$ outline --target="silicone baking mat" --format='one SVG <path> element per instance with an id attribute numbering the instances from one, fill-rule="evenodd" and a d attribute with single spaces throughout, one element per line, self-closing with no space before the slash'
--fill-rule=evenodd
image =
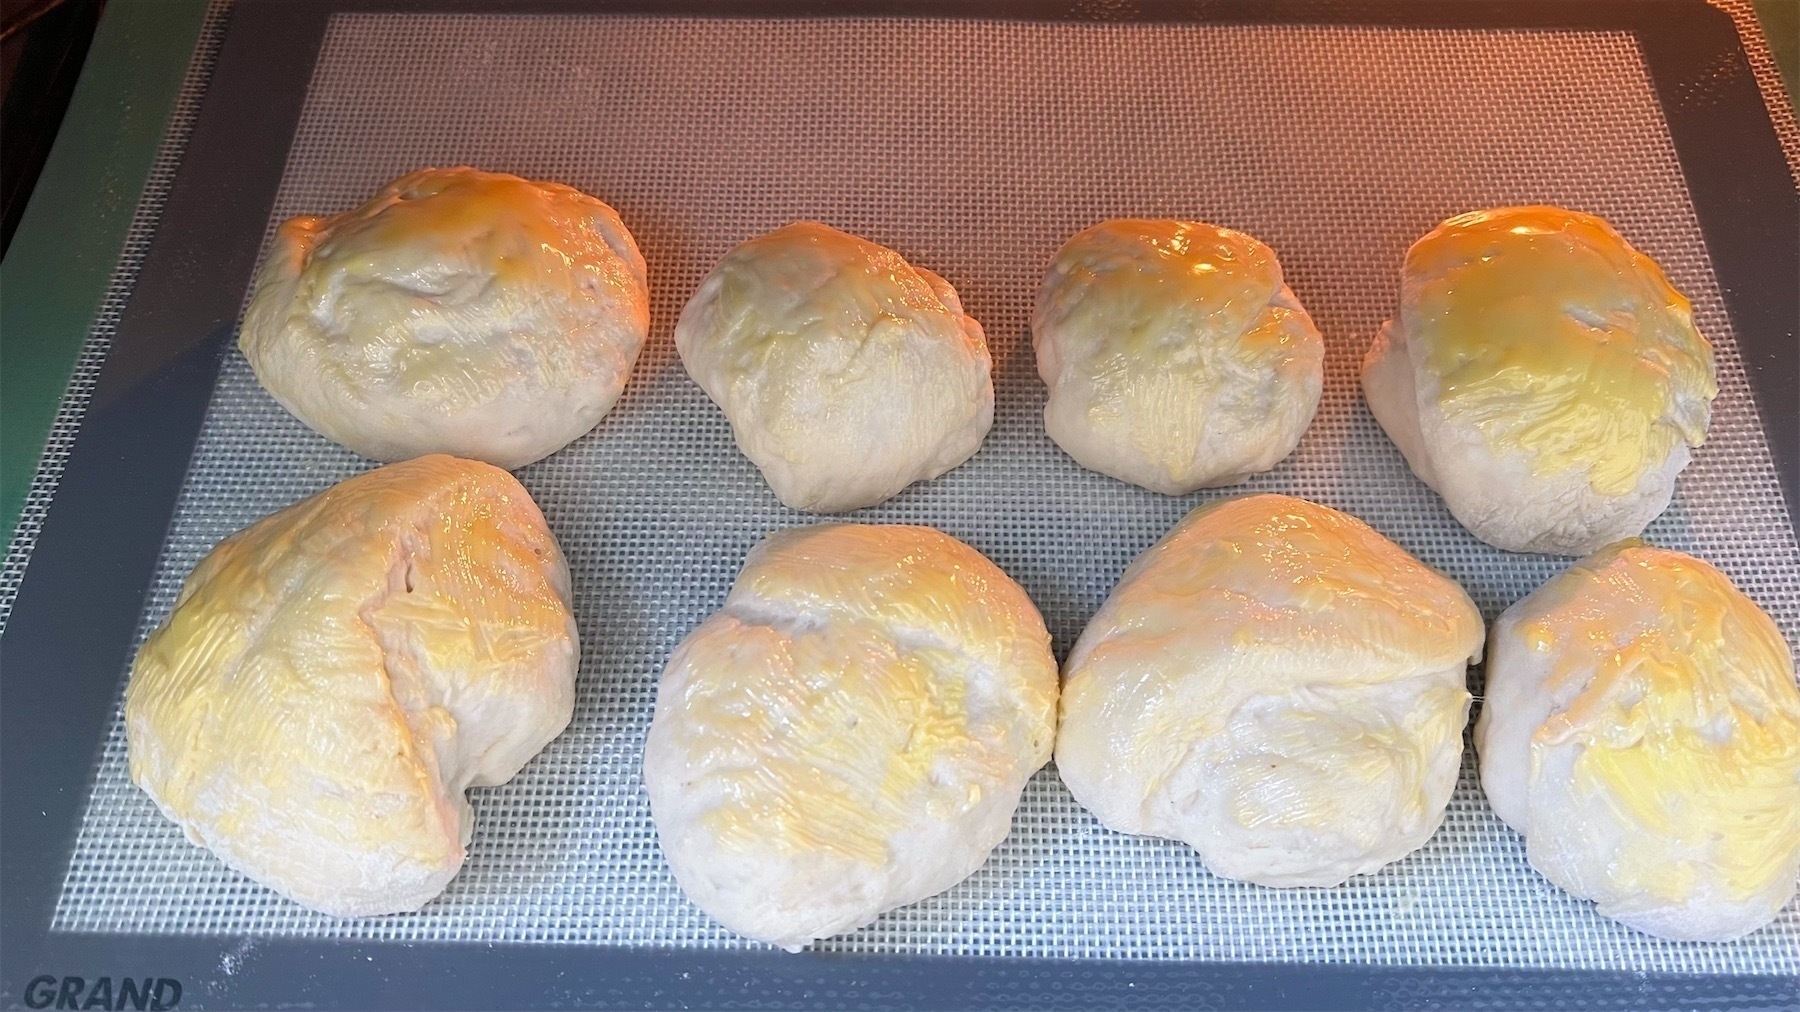
<path id="1" fill-rule="evenodd" d="M 1354 367 L 1393 303 L 1404 248 L 1443 217 L 1478 207 L 1546 200 L 1603 214 L 1667 269 L 1716 347 L 1721 384 L 1709 437 L 1649 539 L 1712 560 L 1773 615 L 1791 644 L 1800 638 L 1800 558 L 1718 290 L 1645 67 L 1629 34 L 1516 31 L 915 21 L 341 15 L 331 23 L 271 219 L 351 207 L 388 179 L 423 165 L 469 164 L 571 183 L 614 204 L 650 261 L 652 335 L 623 399 L 590 436 L 518 474 L 542 506 L 570 561 L 584 648 L 573 725 L 508 786 L 473 792 L 478 822 L 467 865 L 445 894 L 417 914 L 347 921 L 312 914 L 235 874 L 185 839 L 126 778 L 121 726 L 108 740 L 53 923 L 56 930 L 711 947 L 749 947 L 683 900 L 659 854 L 637 768 L 656 680 L 672 646 L 720 602 L 747 549 L 768 530 L 820 521 L 782 508 L 733 446 L 725 420 L 679 367 L 669 330 L 697 280 L 732 244 L 798 218 L 819 219 L 891 246 L 949 279 L 987 330 L 996 358 L 996 423 L 979 455 L 958 470 L 849 519 L 932 524 L 975 545 L 1026 586 L 1064 653 L 1130 559 L 1210 493 L 1167 499 L 1079 469 L 1044 434 L 1026 319 L 1042 268 L 1068 234 L 1107 216 L 1186 216 L 1242 228 L 1270 243 L 1327 340 L 1327 380 L 1318 415 L 1296 455 L 1242 488 L 1299 494 L 1354 513 L 1465 585 L 1489 618 L 1563 568 L 1568 560 L 1505 554 L 1474 541 L 1407 469 L 1360 402 Z M 1108 833 L 1073 803 L 1050 768 L 1029 785 L 1010 836 L 965 884 L 818 947 L 861 952 L 1531 967 L 1777 974 L 1800 973 L 1800 909 L 1736 944 L 1663 943 L 1606 921 L 1529 870 L 1520 841 L 1484 805 L 1469 761 L 1441 832 L 1410 858 L 1338 889 L 1270 890 L 1210 877 L 1183 845 Z M 143 632 L 165 617 L 183 576 L 225 534 L 370 465 L 303 428 L 260 390 L 235 351 L 225 361 L 143 618 Z"/>

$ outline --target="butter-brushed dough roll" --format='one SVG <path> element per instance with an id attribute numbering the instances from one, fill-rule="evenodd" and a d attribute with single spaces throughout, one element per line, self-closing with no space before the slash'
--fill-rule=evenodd
<path id="1" fill-rule="evenodd" d="M 1038 295 L 1031 326 L 1038 370 L 1049 391 L 1044 423 L 1053 440 L 1083 466 L 1167 495 L 1237 483 L 1273 467 L 1294 450 L 1314 415 L 1322 390 L 1324 341 L 1286 283 L 1273 251 L 1248 234 L 1190 221 L 1122 219 L 1104 222 L 1072 236 L 1053 260 Z"/>
<path id="2" fill-rule="evenodd" d="M 387 462 L 438 452 L 514 469 L 551 454 L 592 429 L 620 397 L 649 328 L 646 264 L 614 208 L 569 186 L 465 168 L 423 169 L 391 182 L 362 206 L 331 217 L 300 216 L 283 222 L 259 275 L 238 344 L 268 393 L 314 430 L 366 457 Z"/>
<path id="3" fill-rule="evenodd" d="M 757 466 L 780 501 L 793 508 L 820 513 L 841 512 L 877 504 L 917 481 L 938 477 L 973 456 L 991 426 L 994 407 L 991 361 L 982 327 L 966 313 L 955 289 L 937 274 L 909 263 L 895 251 L 816 222 L 799 222 L 745 242 L 729 252 L 697 288 L 675 327 L 675 343 L 689 375 L 725 413 L 740 449 Z"/>
<path id="4" fill-rule="evenodd" d="M 571 717 L 578 648 L 566 563 L 534 502 L 515 478 L 489 464 L 429 455 L 362 474 L 263 519 L 221 542 L 189 575 L 171 615 L 150 635 L 135 659 L 124 705 L 131 777 L 192 840 L 248 876 L 313 909 L 339 917 L 416 910 L 441 892 L 461 867 L 474 824 L 466 789 L 505 783 L 566 726 Z"/>
<path id="5" fill-rule="evenodd" d="M 1556 885 L 1597 904 L 1600 913 L 1647 933 L 1680 940 L 1724 941 L 1767 925 L 1794 895 L 1800 870 L 1800 699 L 1792 653 L 1773 621 L 1718 570 L 1699 559 L 1629 539 L 1589 556 L 1507 609 L 1495 624 L 1490 642 L 1484 707 L 1474 732 L 1483 787 L 1496 814 L 1525 837 L 1529 862 Z"/>
<path id="6" fill-rule="evenodd" d="M 1049 759 L 1055 730 L 1057 670 L 1042 619 L 1021 588 L 974 549 L 928 527 L 817 525 L 771 535 L 753 549 L 723 605 L 679 645 L 664 671 L 645 748 L 644 777 L 662 848 L 682 889 L 693 902 L 736 933 L 791 949 L 868 923 L 881 913 L 949 889 L 979 868 L 1007 833 L 1026 780 Z"/>
<path id="7" fill-rule="evenodd" d="M 1362 384 L 1369 407 L 1419 478 L 1442 496 L 1454 517 L 1477 537 L 1503 550 L 1583 555 L 1621 538 L 1638 535 L 1669 504 L 1678 474 L 1704 439 L 1717 389 L 1711 347 L 1693 326 L 1689 301 L 1670 285 L 1660 268 L 1598 217 L 1555 207 L 1529 206 L 1475 212 L 1450 219 L 1414 244 L 1405 258 L 1398 314 L 1378 332 L 1362 364 Z"/>
<path id="8" fill-rule="evenodd" d="M 1256 494 L 1199 507 L 1133 563 L 1076 643 L 1065 665 L 1056 766 L 1076 799 L 1111 830 L 1184 840 L 1214 874 L 1270 886 L 1331 886 L 1391 863 L 1421 846 L 1438 828 L 1457 778 L 1470 696 L 1465 686 L 1466 667 L 1479 653 L 1485 629 L 1467 593 L 1352 516 L 1298 498 Z"/>

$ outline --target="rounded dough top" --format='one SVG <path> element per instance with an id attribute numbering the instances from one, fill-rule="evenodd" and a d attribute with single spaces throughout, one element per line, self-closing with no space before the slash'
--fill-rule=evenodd
<path id="1" fill-rule="evenodd" d="M 1693 326 L 1689 302 L 1668 283 L 1660 268 L 1598 217 L 1556 207 L 1528 206 L 1474 212 L 1450 219 L 1413 245 L 1405 259 L 1399 320 L 1415 367 L 1436 381 L 1419 383 L 1419 396 L 1433 396 L 1446 419 L 1475 427 L 1495 454 L 1526 453 L 1534 473 L 1549 474 L 1585 469 L 1594 491 L 1616 497 L 1633 491 L 1644 474 L 1660 470 L 1678 440 L 1697 447 L 1704 438 L 1716 385 L 1711 347 Z"/>
<path id="2" fill-rule="evenodd" d="M 515 468 L 553 452 L 592 428 L 620 394 L 648 330 L 647 265 L 614 209 L 572 187 L 465 168 L 424 169 L 394 181 L 360 207 L 332 217 L 301 216 L 283 222 L 260 275 L 239 341 L 265 388 L 309 426 L 366 457 L 389 461 L 439 451 Z"/>
<path id="3" fill-rule="evenodd" d="M 645 776 L 664 849 L 685 891 L 701 907 L 741 934 L 790 947 L 865 924 L 880 912 L 943 891 L 971 873 L 1005 834 L 1025 780 L 1048 760 L 1054 739 L 1057 674 L 1047 632 L 1034 605 L 1019 586 L 973 548 L 927 527 L 852 524 L 815 526 L 775 533 L 754 548 L 722 607 L 682 642 L 663 677 L 645 755 Z"/>
<path id="4" fill-rule="evenodd" d="M 578 649 L 566 565 L 534 502 L 510 474 L 479 462 L 432 455 L 362 474 L 263 519 L 220 543 L 188 576 L 171 616 L 152 633 L 136 657 L 125 703 L 131 775 L 167 815 L 233 867 L 313 908 L 343 917 L 416 909 L 442 890 L 461 864 L 473 818 L 462 792 L 507 781 L 569 722 Z"/>
<path id="5" fill-rule="evenodd" d="M 1182 839 L 1194 845 L 1213 872 L 1272 885 L 1328 885 L 1374 869 L 1413 850 L 1436 828 L 1455 778 L 1468 699 L 1463 673 L 1485 639 L 1481 616 L 1464 591 L 1352 516 L 1294 497 L 1255 494 L 1202 506 L 1133 563 L 1073 648 L 1066 665 L 1056 763 L 1080 802 L 1114 830 Z"/>
<path id="6" fill-rule="evenodd" d="M 792 508 L 833 513 L 879 503 L 917 480 L 935 477 L 967 459 L 978 448 L 993 419 L 991 361 L 981 326 L 966 314 L 954 288 L 931 271 L 910 264 L 895 251 L 815 222 L 799 222 L 746 242 L 729 252 L 701 284 L 676 324 L 675 343 L 690 374 L 727 415 L 741 450 L 760 468 L 777 496 Z"/>
<path id="7" fill-rule="evenodd" d="M 1345 682 L 1400 680 L 1468 660 L 1477 653 L 1485 635 L 1479 612 L 1459 585 L 1431 569 L 1354 516 L 1296 497 L 1265 494 L 1230 498 L 1198 508 L 1130 566 L 1090 627 L 1109 631 L 1108 617 L 1129 612 L 1134 619 L 1105 639 L 1077 642 L 1067 667 L 1082 668 L 1129 647 L 1164 648 L 1166 635 L 1179 634 L 1183 665 L 1206 672 L 1231 694 L 1300 685 L 1326 677 Z"/>
<path id="8" fill-rule="evenodd" d="M 1316 408 L 1322 382 L 1323 340 L 1286 285 L 1272 249 L 1249 235 L 1199 222 L 1123 219 L 1104 222 L 1076 234 L 1059 251 L 1040 290 L 1032 322 L 1040 374 L 1052 392 L 1045 419 L 1052 436 L 1083 465 L 1171 495 L 1238 480 L 1271 467 L 1294 448 Z"/>
<path id="9" fill-rule="evenodd" d="M 1679 937 L 1720 937 L 1706 931 L 1691 935 L 1679 927 L 1680 915 L 1652 915 L 1648 923 L 1631 915 L 1695 902 L 1733 904 L 1774 893 L 1762 915 L 1721 935 L 1729 938 L 1765 921 L 1793 891 L 1800 864 L 1800 699 L 1792 654 L 1772 620 L 1719 571 L 1701 560 L 1629 539 L 1584 559 L 1507 610 L 1495 627 L 1488 702 L 1479 732 L 1483 781 L 1497 813 L 1529 838 L 1533 861 L 1566 888 L 1602 901 L 1602 910 L 1650 930 Z"/>

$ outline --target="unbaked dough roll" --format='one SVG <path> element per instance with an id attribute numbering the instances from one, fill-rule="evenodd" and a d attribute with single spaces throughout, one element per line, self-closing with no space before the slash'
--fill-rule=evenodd
<path id="1" fill-rule="evenodd" d="M 1322 388 L 1323 339 L 1287 285 L 1273 251 L 1249 235 L 1207 224 L 1169 220 L 1113 220 L 1096 225 L 1069 239 L 1052 262 L 1037 298 L 1032 327 L 1039 374 L 1050 390 L 1044 421 L 1051 437 L 1082 466 L 1169 495 L 1240 482 L 1253 473 L 1268 470 L 1293 451 L 1313 417 Z"/>
<path id="2" fill-rule="evenodd" d="M 733 249 L 702 282 L 676 323 L 675 341 L 686 370 L 729 419 L 739 448 L 760 470 L 778 498 L 792 508 L 823 513 L 842 512 L 880 503 L 916 481 L 937 477 L 973 456 L 991 426 L 994 404 L 991 361 L 981 326 L 966 313 L 954 288 L 933 272 L 910 264 L 895 251 L 815 222 L 800 222 L 751 240 Z"/>
<path id="3" fill-rule="evenodd" d="M 474 824 L 466 789 L 504 783 L 565 727 L 571 718 L 578 649 L 566 563 L 534 502 L 510 474 L 483 463 L 429 455 L 360 475 L 265 518 L 221 542 L 188 576 L 172 614 L 147 638 L 134 663 L 124 705 L 131 777 L 191 839 L 252 878 L 314 909 L 339 917 L 414 911 L 440 893 L 461 867 Z"/>
<path id="4" fill-rule="evenodd" d="M 611 206 L 570 187 L 466 168 L 421 170 L 390 183 L 363 206 L 329 218 L 300 216 L 283 222 L 257 280 L 238 343 L 262 385 L 285 407 L 314 430 L 366 457 L 387 462 L 441 452 L 515 468 L 549 455 L 590 430 L 616 403 L 649 329 L 646 265 L 630 233 Z"/>
<path id="5" fill-rule="evenodd" d="M 722 608 L 682 641 L 663 674 L 645 750 L 644 778 L 662 847 L 682 889 L 699 907 L 739 934 L 791 949 L 868 923 L 881 913 L 941 892 L 972 874 L 1007 833 L 1025 781 L 1051 756 L 1058 676 L 1042 618 L 1020 587 L 975 550 L 933 529 L 907 526 L 823 525 L 773 534 L 753 549 Z"/>
<path id="6" fill-rule="evenodd" d="M 1074 797 L 1111 830 L 1185 840 L 1214 874 L 1271 886 L 1329 886 L 1377 869 L 1417 849 L 1436 831 L 1456 782 L 1469 703 L 1464 671 L 1480 650 L 1484 632 L 1480 614 L 1460 586 L 1422 564 L 1354 517 L 1295 497 L 1256 495 L 1203 505 L 1135 561 L 1077 641 L 1065 666 L 1056 765 Z"/>
<path id="7" fill-rule="evenodd" d="M 1721 573 L 1703 561 L 1634 540 L 1619 542 L 1578 563 L 1506 610 L 1494 626 L 1487 667 L 1485 704 L 1475 731 L 1482 784 L 1496 813 L 1525 837 L 1529 862 L 1555 884 L 1598 905 L 1599 913 L 1651 934 L 1681 940 L 1723 941 L 1768 924 L 1795 894 L 1800 868 L 1800 699 L 1792 653 L 1771 619 Z"/>
<path id="8" fill-rule="evenodd" d="M 1705 435 L 1717 389 L 1711 347 L 1693 326 L 1689 302 L 1669 284 L 1658 266 L 1597 217 L 1555 207 L 1531 206 L 1476 212 L 1450 219 L 1414 244 L 1405 258 L 1399 313 L 1379 331 L 1363 363 L 1362 383 L 1369 406 L 1419 478 L 1441 495 L 1457 520 L 1483 541 L 1510 551 L 1582 554 L 1641 531 L 1671 500 L 1675 479 Z"/>

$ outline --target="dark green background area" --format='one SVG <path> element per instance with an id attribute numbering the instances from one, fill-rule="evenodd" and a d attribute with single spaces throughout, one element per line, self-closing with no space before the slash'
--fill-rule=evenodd
<path id="1" fill-rule="evenodd" d="M 1800 107 L 1800 0 L 1753 0 L 1762 29 L 1779 66 L 1790 100 L 1795 106 Z"/>
<path id="2" fill-rule="evenodd" d="M 103 298 L 170 117 L 207 9 L 207 0 L 109 0 L 62 127 L 17 234 L 0 269 L 0 530 L 12 532 L 67 382 Z M 1792 101 L 1800 92 L 1800 0 L 1754 0 Z"/>
<path id="3" fill-rule="evenodd" d="M 207 9 L 207 0 L 111 0 L 99 25 L 61 129 L 0 270 L 0 527 L 10 538 L 63 393 L 109 283 L 172 112 Z"/>

